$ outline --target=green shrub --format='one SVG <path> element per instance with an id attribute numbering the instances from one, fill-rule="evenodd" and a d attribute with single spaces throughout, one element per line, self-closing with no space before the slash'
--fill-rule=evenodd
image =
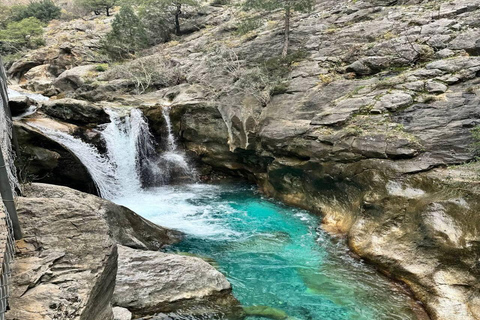
<path id="1" fill-rule="evenodd" d="M 0 5 L 0 29 L 2 29 L 6 28 L 7 25 L 10 21 L 11 23 L 11 15 L 12 17 L 11 11 L 11 7 L 6 6 L 4 5 Z"/>
<path id="2" fill-rule="evenodd" d="M 130 6 L 123 6 L 112 23 L 112 29 L 103 40 L 102 44 L 103 50 L 111 59 L 116 60 L 126 59 L 140 50 L 147 48 L 149 44 L 147 33 L 143 24 Z"/>
<path id="3" fill-rule="evenodd" d="M 35 17 L 30 17 L 17 22 L 12 22 L 8 24 L 5 30 L 0 30 L 0 53 L 5 55 L 15 53 L 25 48 L 36 48 L 44 43 L 43 37 L 43 23 Z"/>
<path id="4" fill-rule="evenodd" d="M 171 35 L 175 30 L 174 26 L 173 17 L 170 12 L 161 6 L 147 5 L 149 6 L 142 6 L 139 11 L 139 16 L 144 27 L 148 38 L 149 45 L 152 46 L 165 42 L 169 41 L 171 39 Z"/>
<path id="5" fill-rule="evenodd" d="M 219 7 L 220 6 L 228 5 L 230 2 L 230 0 L 214 0 L 211 2 L 211 6 Z"/>
<path id="6" fill-rule="evenodd" d="M 286 93 L 288 89 L 289 84 L 284 82 L 279 82 L 281 83 L 277 83 L 270 91 L 270 95 L 272 96 Z"/>
<path id="7" fill-rule="evenodd" d="M 18 5 L 12 7 L 11 18 L 14 21 L 20 21 L 27 18 L 34 17 L 41 21 L 46 23 L 52 20 L 60 17 L 61 13 L 61 8 L 55 5 L 55 3 L 51 0 L 42 0 L 38 1 L 32 1 L 29 5 L 25 6 Z"/>
<path id="8" fill-rule="evenodd" d="M 241 22 L 237 27 L 236 33 L 239 35 L 244 35 L 251 31 L 252 31 L 258 28 L 262 25 L 262 23 L 259 19 L 251 18 L 249 19 L 247 19 Z"/>
<path id="9" fill-rule="evenodd" d="M 290 72 L 294 63 L 299 62 L 305 59 L 308 55 L 307 51 L 302 50 L 298 50 L 289 54 L 285 57 L 275 57 L 268 59 L 263 62 L 263 67 L 266 73 L 271 77 L 275 79 L 280 79 L 286 77 Z"/>
<path id="10" fill-rule="evenodd" d="M 477 125 L 476 127 L 471 130 L 471 132 L 474 142 L 473 140 L 472 147 L 473 151 L 477 157 L 480 156 L 480 125 Z"/>
<path id="11" fill-rule="evenodd" d="M 100 64 L 96 66 L 95 70 L 99 72 L 104 72 L 108 70 L 108 64 Z"/>

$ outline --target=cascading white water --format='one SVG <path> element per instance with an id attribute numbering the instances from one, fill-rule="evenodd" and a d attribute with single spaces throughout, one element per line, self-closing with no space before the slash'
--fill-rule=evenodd
<path id="1" fill-rule="evenodd" d="M 160 156 L 164 160 L 163 165 L 165 167 L 164 174 L 169 174 L 174 171 L 182 175 L 195 179 L 196 173 L 189 165 L 183 153 L 179 152 L 173 132 L 170 116 L 170 107 L 165 107 L 162 111 L 163 116 L 166 124 L 167 132 L 167 147 L 165 152 Z M 169 180 L 170 176 L 166 176 L 165 179 Z"/>
<path id="2" fill-rule="evenodd" d="M 117 180 L 116 167 L 108 158 L 101 155 L 95 147 L 85 142 L 78 138 L 72 136 L 67 133 L 47 128 L 37 124 L 29 123 L 29 125 L 39 130 L 53 140 L 62 145 L 75 154 L 80 161 L 85 165 L 96 185 L 101 196 L 107 199 L 112 199 L 116 197 L 121 190 Z"/>
<path id="3" fill-rule="evenodd" d="M 43 127 L 37 124 L 30 123 L 30 126 L 37 128 L 53 140 L 61 144 L 74 153 L 85 166 L 91 175 L 97 186 L 101 196 L 110 200 L 114 200 L 129 194 L 136 194 L 141 192 L 143 185 L 161 185 L 169 182 L 173 172 L 194 177 L 194 170 L 190 168 L 183 154 L 179 151 L 174 138 L 168 111 L 164 112 L 168 132 L 167 143 L 167 151 L 159 156 L 156 153 L 155 143 L 147 122 L 140 110 L 136 109 L 105 109 L 112 121 L 101 128 L 101 134 L 105 141 L 107 152 L 106 156 L 100 154 L 95 147 L 67 133 Z"/>
<path id="4" fill-rule="evenodd" d="M 142 149 L 151 140 L 149 135 L 148 126 L 140 111 L 136 109 L 132 109 L 129 113 L 123 114 L 118 110 L 108 109 L 105 111 L 109 114 L 111 122 L 102 130 L 102 135 L 106 143 L 107 155 L 111 162 L 114 164 L 117 183 L 121 191 L 119 195 L 131 192 L 138 192 L 141 188 L 141 175 L 138 166 Z"/>

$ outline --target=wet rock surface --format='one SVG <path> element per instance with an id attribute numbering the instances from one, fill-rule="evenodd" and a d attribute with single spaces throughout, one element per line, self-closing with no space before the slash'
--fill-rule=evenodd
<path id="1" fill-rule="evenodd" d="M 41 131 L 23 123 L 18 122 L 14 124 L 14 129 L 18 138 L 19 145 L 21 146 L 18 158 L 16 162 L 20 180 L 25 183 L 33 181 L 63 185 L 85 192 L 93 194 L 97 194 L 97 190 L 94 182 L 89 172 L 77 157 L 63 146 L 47 137 Z M 62 130 L 69 130 L 69 126 L 62 126 Z"/>
<path id="2" fill-rule="evenodd" d="M 25 96 L 16 96 L 18 97 L 13 97 L 9 98 L 9 106 L 11 113 L 12 116 L 18 116 L 24 113 L 32 106 L 37 105 L 37 103 L 33 100 Z"/>
<path id="3" fill-rule="evenodd" d="M 50 100 L 42 104 L 42 110 L 45 114 L 64 121 L 82 125 L 95 124 L 95 125 L 108 122 L 110 121 L 108 115 L 103 108 L 81 100 L 67 99 L 58 99 L 56 100 Z"/>

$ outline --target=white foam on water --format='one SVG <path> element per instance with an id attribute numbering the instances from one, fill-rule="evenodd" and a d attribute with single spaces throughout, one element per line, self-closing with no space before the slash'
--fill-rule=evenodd
<path id="1" fill-rule="evenodd" d="M 140 214 L 147 219 L 153 222 L 168 228 L 179 230 L 187 234 L 204 239 L 212 238 L 218 240 L 237 236 L 239 234 L 225 226 L 225 217 L 215 217 L 220 208 L 216 206 L 209 205 L 204 202 L 199 203 L 198 200 L 208 198 L 204 193 L 209 193 L 211 197 L 215 197 L 214 193 L 217 188 L 214 186 L 190 184 L 192 185 L 172 186 L 164 186 L 141 191 L 143 192 L 118 198 L 114 201 L 118 204 L 123 205 Z M 228 214 L 227 210 L 221 209 L 224 214 Z"/>
<path id="2" fill-rule="evenodd" d="M 49 98 L 40 94 L 35 93 L 31 92 L 22 92 L 18 91 L 8 88 L 7 90 L 9 98 L 25 96 L 39 102 L 51 100 Z"/>

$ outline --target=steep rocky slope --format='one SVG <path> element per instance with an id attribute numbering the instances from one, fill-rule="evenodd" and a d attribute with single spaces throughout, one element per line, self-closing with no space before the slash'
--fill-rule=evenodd
<path id="1" fill-rule="evenodd" d="M 480 319 L 480 313 L 480 247 L 479 192 L 474 179 L 458 179 L 458 172 L 444 167 L 464 163 L 474 159 L 470 146 L 473 141 L 470 130 L 480 123 L 480 2 L 472 0 L 444 1 L 328 1 L 318 1 L 313 13 L 295 15 L 293 20 L 292 51 L 288 63 L 278 59 L 283 41 L 279 22 L 280 12 L 264 15 L 240 12 L 238 8 L 202 7 L 204 20 L 199 31 L 149 50 L 147 56 L 103 72 L 95 67 L 103 59 L 75 60 L 75 65 L 88 65 L 74 68 L 61 75 L 57 72 L 46 75 L 29 68 L 48 69 L 50 64 L 34 52 L 11 67 L 10 75 L 21 79 L 20 84 L 26 88 L 35 83 L 46 84 L 35 88 L 46 94 L 139 106 L 143 109 L 158 137 L 166 134 L 161 109 L 169 106 L 176 135 L 198 163 L 204 176 L 210 177 L 219 172 L 244 177 L 256 182 L 266 194 L 322 214 L 324 229 L 346 236 L 353 250 L 388 274 L 407 283 L 433 319 Z M 146 66 L 157 72 L 147 91 L 130 76 L 139 66 Z M 262 22 L 257 28 L 243 35 L 238 34 L 237 29 L 244 17 L 252 17 Z M 63 61 L 64 51 L 58 47 L 59 56 L 54 60 L 59 70 L 71 69 Z"/>

